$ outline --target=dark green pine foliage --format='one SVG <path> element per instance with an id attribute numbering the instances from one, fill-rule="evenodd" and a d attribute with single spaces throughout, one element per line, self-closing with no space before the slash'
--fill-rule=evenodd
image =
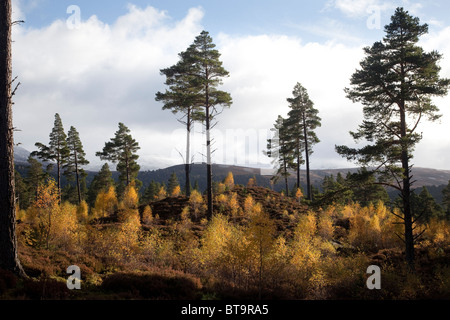
<path id="1" fill-rule="evenodd" d="M 385 186 L 378 184 L 375 176 L 371 174 L 366 172 L 368 170 L 366 168 L 362 168 L 355 174 L 348 173 L 345 180 L 345 184 L 349 186 L 352 194 L 352 201 L 359 204 L 364 207 L 371 205 L 377 205 L 377 203 L 381 201 L 385 204 L 389 204 L 391 200 Z"/>
<path id="2" fill-rule="evenodd" d="M 147 204 L 155 200 L 156 199 L 158 194 L 161 187 L 161 184 L 152 180 L 146 188 L 145 188 L 143 196 L 141 198 L 141 203 L 143 204 Z"/>
<path id="3" fill-rule="evenodd" d="M 44 182 L 48 175 L 49 174 L 42 169 L 42 164 L 37 160 L 30 155 L 27 160 L 29 164 L 28 170 L 25 179 L 27 186 L 28 192 L 29 198 L 30 196 L 29 203 L 31 203 L 37 200 L 38 191 L 38 187 Z"/>
<path id="4" fill-rule="evenodd" d="M 410 268 L 414 270 L 414 245 L 416 238 L 414 234 L 414 222 L 411 210 L 411 187 L 412 183 L 411 164 L 414 148 L 421 139 L 423 134 L 417 130 L 421 120 L 435 121 L 439 119 L 438 108 L 432 103 L 432 97 L 446 96 L 450 81 L 439 77 L 440 68 L 438 64 L 442 57 L 437 51 L 427 52 L 417 45 L 420 37 L 428 32 L 428 26 L 420 23 L 419 19 L 410 15 L 402 8 L 397 8 L 391 19 L 391 23 L 385 27 L 386 36 L 380 41 L 364 49 L 366 57 L 360 64 L 361 68 L 351 76 L 351 88 L 346 89 L 347 97 L 353 101 L 361 103 L 363 107 L 364 119 L 357 132 L 350 133 L 356 141 L 366 140 L 369 144 L 359 149 L 342 146 L 336 146 L 337 152 L 349 160 L 358 162 L 362 167 L 371 168 L 373 174 L 377 173 L 382 182 L 398 190 L 401 197 L 401 209 L 404 226 L 405 256 Z"/>
<path id="5" fill-rule="evenodd" d="M 14 176 L 15 180 L 15 187 L 16 205 L 21 209 L 27 208 L 29 204 L 29 197 L 27 185 L 25 180 L 20 173 L 16 169 L 15 172 Z"/>
<path id="6" fill-rule="evenodd" d="M 102 167 L 100 171 L 95 175 L 90 185 L 88 193 L 88 203 L 92 208 L 95 204 L 96 199 L 98 194 L 103 191 L 107 191 L 110 187 L 115 185 L 115 182 L 112 176 L 112 172 L 110 170 L 108 163 L 105 163 Z"/>
<path id="7" fill-rule="evenodd" d="M 287 100 L 291 109 L 288 114 L 287 124 L 291 147 L 295 161 L 295 169 L 297 173 L 297 188 L 300 188 L 300 166 L 302 163 L 306 163 L 307 191 L 307 199 L 312 200 L 310 172 L 310 157 L 313 152 L 312 146 L 320 142 L 314 130 L 321 126 L 321 119 L 318 115 L 319 111 L 314 108 L 314 104 L 310 99 L 307 90 L 299 83 L 297 83 L 292 93 L 294 98 L 288 98 Z M 304 153 L 304 161 L 303 158 L 302 153 Z"/>
<path id="8" fill-rule="evenodd" d="M 447 218 L 450 219 L 450 180 L 448 184 L 442 191 L 443 199 L 442 204 L 444 208 L 446 215 Z"/>
<path id="9" fill-rule="evenodd" d="M 177 176 L 175 172 L 173 172 L 170 177 L 168 181 L 167 189 L 167 193 L 169 196 L 172 195 L 173 192 L 178 185 L 179 187 L 179 182 Z"/>
<path id="10" fill-rule="evenodd" d="M 202 122 L 206 119 L 203 107 L 202 87 L 198 86 L 198 81 L 195 73 L 191 73 L 192 61 L 188 52 L 183 52 L 179 54 L 180 61 L 177 64 L 165 69 L 160 70 L 161 74 L 166 76 L 165 85 L 169 87 L 164 93 L 160 92 L 156 92 L 156 101 L 160 101 L 164 103 L 163 110 L 170 110 L 175 114 L 182 114 L 178 121 L 186 126 L 186 152 L 184 160 L 185 166 L 185 193 L 189 198 L 190 192 L 190 165 L 193 161 L 190 151 L 190 145 L 191 133 L 194 122 L 198 121 Z"/>
<path id="11" fill-rule="evenodd" d="M 136 153 L 140 148 L 138 143 L 132 137 L 128 128 L 123 123 L 119 123 L 119 128 L 116 132 L 114 138 L 111 138 L 109 142 L 106 142 L 102 151 L 96 153 L 96 156 L 100 157 L 100 159 L 117 163 L 116 170 L 120 173 L 119 178 L 118 192 L 121 193 L 127 185 L 128 186 L 133 179 L 137 182 L 136 178 L 139 171 L 140 167 L 136 160 L 140 157 Z"/>
<path id="12" fill-rule="evenodd" d="M 229 76 L 229 72 L 224 69 L 223 64 L 220 60 L 220 54 L 215 45 L 212 38 L 207 31 L 203 31 L 195 39 L 192 45 L 188 47 L 184 55 L 186 72 L 192 80 L 193 91 L 200 92 L 201 96 L 199 104 L 203 108 L 205 115 L 207 174 L 207 213 L 210 218 L 213 214 L 213 202 L 212 171 L 211 130 L 213 125 L 213 121 L 218 114 L 222 111 L 224 107 L 230 107 L 232 103 L 232 99 L 229 93 L 217 89 L 222 83 L 222 79 Z"/>
<path id="13" fill-rule="evenodd" d="M 54 126 L 50 134 L 50 138 L 49 145 L 47 146 L 39 142 L 38 141 L 35 145 L 39 150 L 31 153 L 32 156 L 36 156 L 44 161 L 50 162 L 47 169 L 50 172 L 54 164 L 56 164 L 57 187 L 61 198 L 61 177 L 63 166 L 67 163 L 70 152 L 67 143 L 67 137 L 65 133 L 61 118 L 57 112 L 55 116 Z"/>
<path id="14" fill-rule="evenodd" d="M 291 151 L 289 140 L 288 130 L 286 125 L 286 121 L 283 117 L 279 115 L 276 121 L 272 130 L 274 134 L 273 138 L 267 140 L 267 150 L 263 152 L 268 157 L 273 159 L 272 162 L 276 170 L 271 180 L 275 185 L 281 177 L 284 181 L 286 195 L 289 195 L 289 186 L 288 179 L 290 175 L 289 168 L 292 168 L 294 163 L 293 154 Z"/>
<path id="15" fill-rule="evenodd" d="M 421 192 L 417 194 L 413 192 L 411 197 L 412 207 L 412 213 L 415 220 L 425 223 L 429 222 L 431 218 L 436 218 L 440 219 L 444 217 L 444 211 L 440 205 L 436 203 L 435 199 L 433 197 L 425 186 L 423 186 Z"/>
<path id="16" fill-rule="evenodd" d="M 69 150 L 69 156 L 65 165 L 65 174 L 70 182 L 71 181 L 75 180 L 76 186 L 78 204 L 84 199 L 84 193 L 82 189 L 83 181 L 86 175 L 82 167 L 90 163 L 87 160 L 79 134 L 75 127 L 71 126 L 68 132 L 67 139 L 67 143 Z"/>

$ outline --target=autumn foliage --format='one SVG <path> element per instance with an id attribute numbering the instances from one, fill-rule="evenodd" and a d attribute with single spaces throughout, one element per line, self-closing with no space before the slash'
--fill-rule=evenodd
<path id="1" fill-rule="evenodd" d="M 204 195 L 194 189 L 189 198 L 178 197 L 180 207 L 175 215 L 161 217 L 161 206 L 154 206 L 155 201 L 161 201 L 170 207 L 174 198 L 166 198 L 139 205 L 139 195 L 134 185 L 130 184 L 121 194 L 117 195 L 114 186 L 99 192 L 94 207 L 90 208 L 85 202 L 75 205 L 66 202 L 60 203 L 55 181 L 49 180 L 39 188 L 36 202 L 21 213 L 24 221 L 18 225 L 21 259 L 26 269 L 34 274 L 49 274 L 65 276 L 65 266 L 54 265 L 58 261 L 63 264 L 69 263 L 66 257 L 74 257 L 70 264 L 83 264 L 84 284 L 111 296 L 113 290 L 121 290 L 135 282 L 160 279 L 161 296 L 171 292 L 167 286 L 173 276 L 180 283 L 189 284 L 190 291 L 182 294 L 187 297 L 274 299 L 360 299 L 415 298 L 424 296 L 413 284 L 425 285 L 425 280 L 418 275 L 411 279 L 407 272 L 401 254 L 402 242 L 396 234 L 402 230 L 391 210 L 382 202 L 364 207 L 358 204 L 336 205 L 315 209 L 300 205 L 297 198 L 288 198 L 264 188 L 234 186 L 230 183 L 215 197 L 216 215 L 207 220 Z M 426 259 L 442 259 L 448 255 L 450 244 L 450 226 L 446 220 L 431 219 L 424 227 L 420 249 Z M 445 265 L 426 270 L 435 280 L 427 295 L 449 293 L 450 283 L 446 280 L 450 270 Z M 385 291 L 372 293 L 365 286 L 367 266 L 374 264 L 383 266 Z M 138 286 L 136 297 L 157 297 L 147 294 L 144 286 Z M 431 265 L 431 260 L 426 260 L 425 264 Z"/>

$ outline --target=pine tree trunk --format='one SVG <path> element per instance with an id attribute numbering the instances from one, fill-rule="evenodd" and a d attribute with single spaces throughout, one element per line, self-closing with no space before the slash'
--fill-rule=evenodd
<path id="1" fill-rule="evenodd" d="M 300 189 L 300 169 L 301 163 L 300 165 L 301 160 L 300 153 L 300 146 L 299 148 L 300 143 L 298 140 L 297 145 L 298 145 L 297 150 L 297 169 L 296 167 L 297 175 L 297 189 Z"/>
<path id="2" fill-rule="evenodd" d="M 57 187 L 59 199 L 59 203 L 61 203 L 62 196 L 61 183 L 61 156 L 62 155 L 58 154 L 57 163 Z"/>
<path id="3" fill-rule="evenodd" d="M 206 97 L 205 101 L 206 117 L 206 128 L 207 150 L 207 203 L 208 201 L 207 208 L 207 216 L 211 219 L 213 215 L 213 199 L 212 192 L 213 194 L 212 185 L 212 170 L 211 149 L 210 126 L 210 116 L 209 93 L 209 87 L 208 83 L 209 77 L 208 68 L 206 67 L 205 79 L 207 80 L 206 82 L 205 91 Z"/>
<path id="4" fill-rule="evenodd" d="M 406 122 L 406 117 L 404 105 L 400 107 L 401 126 L 402 148 L 401 158 L 403 173 L 404 174 L 403 181 L 402 195 L 403 209 L 403 213 L 405 232 L 404 236 L 405 238 L 405 258 L 410 270 L 414 271 L 414 262 L 415 258 L 414 247 L 413 224 L 412 220 L 411 203 L 411 179 L 409 161 L 409 155 L 407 143 Z"/>
<path id="5" fill-rule="evenodd" d="M 20 276 L 26 276 L 18 259 L 17 247 L 16 228 L 15 180 L 14 179 L 14 151 L 11 88 L 12 77 L 11 36 L 11 28 L 12 24 L 11 17 L 11 0 L 3 0 L 0 5 L 0 269 L 8 270 Z"/>
<path id="6" fill-rule="evenodd" d="M 289 196 L 289 188 L 288 181 L 287 168 L 287 164 L 285 160 L 283 164 L 284 166 L 284 174 L 285 184 L 286 192 L 286 196 Z"/>
<path id="7" fill-rule="evenodd" d="M 309 149 L 307 132 L 305 115 L 303 113 L 303 127 L 304 133 L 305 153 L 306 168 L 307 182 L 307 199 L 311 201 L 312 199 L 311 187 L 310 174 L 309 155 Z"/>
<path id="8" fill-rule="evenodd" d="M 208 201 L 207 206 L 208 218 L 212 218 L 213 213 L 212 192 L 212 173 L 211 152 L 210 127 L 210 122 L 209 107 L 207 107 L 206 110 L 206 125 L 207 147 L 207 203 Z"/>
<path id="9" fill-rule="evenodd" d="M 191 128 L 191 124 L 190 109 L 188 110 L 187 119 L 187 128 L 186 149 L 185 170 L 185 194 L 188 198 L 190 195 L 190 142 Z"/>
<path id="10" fill-rule="evenodd" d="M 75 164 L 76 182 L 77 185 L 78 201 L 80 205 L 82 200 L 81 197 L 81 190 L 79 178 L 79 173 L 78 164 L 77 153 L 75 150 Z"/>

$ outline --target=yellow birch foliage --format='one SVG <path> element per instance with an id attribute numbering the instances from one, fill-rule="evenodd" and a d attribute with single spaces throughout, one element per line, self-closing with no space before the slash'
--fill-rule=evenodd
<path id="1" fill-rule="evenodd" d="M 253 268 L 255 270 L 254 275 L 255 273 L 254 281 L 258 282 L 258 286 L 262 287 L 267 280 L 266 275 L 271 266 L 271 260 L 273 252 L 275 248 L 275 238 L 276 226 L 274 221 L 270 217 L 268 213 L 264 212 L 259 204 L 255 205 L 258 209 L 253 211 L 249 222 L 247 230 L 248 237 L 255 261 Z"/>
<path id="2" fill-rule="evenodd" d="M 216 189 L 216 193 L 219 194 L 223 194 L 227 189 L 226 185 L 224 184 L 226 183 L 219 182 L 217 185 Z"/>
<path id="3" fill-rule="evenodd" d="M 348 235 L 348 242 L 354 246 L 364 250 L 375 251 L 386 248 L 391 248 L 400 244 L 396 234 L 401 234 L 402 233 L 400 222 L 398 218 L 394 216 L 382 202 L 380 202 L 375 206 L 371 204 L 367 207 L 361 207 L 356 204 L 346 206 L 344 210 L 350 219 L 350 229 Z"/>
<path id="4" fill-rule="evenodd" d="M 59 194 L 56 183 L 53 179 L 49 179 L 46 184 L 40 185 L 37 190 L 37 197 L 32 207 L 27 211 L 28 215 L 28 220 L 31 221 L 35 228 L 33 239 L 31 241 L 37 246 L 45 245 L 49 248 L 54 225 L 55 216 L 60 212 L 59 199 Z"/>
<path id="5" fill-rule="evenodd" d="M 248 216 L 250 216 L 252 214 L 253 208 L 255 205 L 255 203 L 252 196 L 251 195 L 247 195 L 246 199 L 245 197 L 243 208 L 244 206 L 244 213 Z"/>
<path id="6" fill-rule="evenodd" d="M 234 230 L 234 228 L 228 220 L 226 216 L 218 214 L 213 216 L 204 233 L 201 240 L 202 247 L 201 248 L 202 256 L 202 260 L 205 265 L 215 265 L 219 256 L 221 255 Z"/>
<path id="7" fill-rule="evenodd" d="M 237 194 L 233 192 L 233 193 L 230 194 L 228 203 L 228 207 L 231 213 L 232 218 L 233 217 L 235 217 L 239 216 L 240 210 L 241 209 L 239 204 Z"/>
<path id="8" fill-rule="evenodd" d="M 316 237 L 317 227 L 317 221 L 314 213 L 310 213 L 301 216 L 294 232 L 294 237 L 292 245 L 292 258 L 291 262 L 299 271 L 308 272 L 313 269 L 315 265 L 319 262 L 321 256 L 319 239 Z"/>
<path id="9" fill-rule="evenodd" d="M 204 202 L 201 193 L 197 190 L 193 190 L 191 193 L 189 200 L 189 203 L 192 209 L 192 215 L 196 218 L 199 216 L 202 210 Z"/>
<path id="10" fill-rule="evenodd" d="M 161 186 L 158 192 L 157 196 L 157 200 L 162 200 L 166 198 L 167 196 L 167 192 L 164 186 Z"/>
<path id="11" fill-rule="evenodd" d="M 297 188 L 297 190 L 295 196 L 298 202 L 303 196 L 303 194 L 300 188 Z"/>
<path id="12" fill-rule="evenodd" d="M 108 190 L 106 192 L 102 191 L 98 194 L 95 202 L 94 209 L 95 216 L 98 218 L 102 217 L 106 217 L 112 215 L 115 211 L 118 205 L 118 202 L 114 186 L 110 186 Z"/>
<path id="13" fill-rule="evenodd" d="M 135 183 L 130 183 L 126 188 L 124 192 L 124 194 L 122 202 L 122 208 L 127 209 L 136 209 L 138 206 L 139 201 L 139 197 L 135 187 Z"/>
<path id="14" fill-rule="evenodd" d="M 144 209 L 142 215 L 142 222 L 145 224 L 149 224 L 153 222 L 153 219 L 152 210 L 150 206 L 151 205 L 146 205 Z"/>
<path id="15" fill-rule="evenodd" d="M 128 215 L 127 220 L 120 224 L 118 234 L 115 242 L 118 250 L 122 258 L 126 261 L 130 261 L 133 257 L 136 251 L 139 244 L 139 239 L 141 231 L 141 225 L 139 217 L 139 213 L 135 209 L 134 214 Z"/>
<path id="16" fill-rule="evenodd" d="M 230 171 L 227 176 L 224 180 L 224 183 L 227 189 L 230 190 L 234 187 L 235 183 L 234 185 L 234 177 L 231 171 Z"/>
<path id="17" fill-rule="evenodd" d="M 178 184 L 173 190 L 171 196 L 172 197 L 179 197 L 181 194 L 181 188 Z"/>
<path id="18" fill-rule="evenodd" d="M 55 216 L 54 223 L 53 221 L 52 239 L 55 245 L 59 247 L 67 250 L 75 248 L 79 239 L 79 225 L 77 213 L 77 206 L 72 204 L 68 202 L 64 202 L 59 210 Z"/>
<path id="19" fill-rule="evenodd" d="M 220 194 L 215 197 L 215 199 L 217 204 L 219 208 L 219 211 L 222 212 L 224 211 L 227 205 L 228 199 L 227 195 L 223 194 Z"/>
<path id="20" fill-rule="evenodd" d="M 87 203 L 85 200 L 81 200 L 83 201 L 77 206 L 77 217 L 80 222 L 85 222 L 88 220 L 88 216 L 89 208 Z"/>
<path id="21" fill-rule="evenodd" d="M 323 211 L 325 212 L 321 212 L 318 223 L 318 235 L 322 237 L 324 240 L 331 241 L 333 237 L 335 227 L 334 229 L 332 218 L 330 216 L 327 211 Z"/>
<path id="22" fill-rule="evenodd" d="M 433 245 L 441 248 L 445 246 L 450 244 L 450 223 L 444 220 L 436 218 L 432 218 L 428 223 L 424 234 L 424 238 L 431 242 Z"/>

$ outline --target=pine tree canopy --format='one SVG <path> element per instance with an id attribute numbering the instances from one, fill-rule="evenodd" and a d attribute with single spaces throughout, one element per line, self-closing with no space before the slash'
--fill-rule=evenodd
<path id="1" fill-rule="evenodd" d="M 96 155 L 102 160 L 110 161 L 117 164 L 116 168 L 120 175 L 119 180 L 127 185 L 134 179 L 135 179 L 140 168 L 136 160 L 140 157 L 136 153 L 140 148 L 138 142 L 135 141 L 130 134 L 130 130 L 123 123 L 119 123 L 119 128 L 116 132 L 114 138 L 111 138 L 110 141 L 105 143 L 105 146 L 101 152 L 97 152 Z"/>

